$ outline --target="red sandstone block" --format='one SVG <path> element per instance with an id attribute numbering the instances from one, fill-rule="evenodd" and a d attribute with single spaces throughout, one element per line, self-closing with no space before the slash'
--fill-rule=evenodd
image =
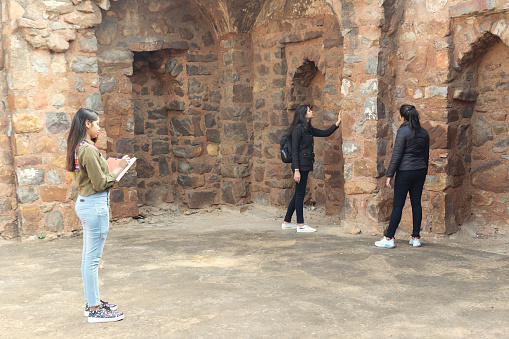
<path id="1" fill-rule="evenodd" d="M 24 234 L 29 234 L 33 233 L 38 230 L 40 224 L 43 219 L 43 215 L 40 210 L 38 206 L 30 205 L 21 205 L 20 209 L 22 218 L 22 228 Z"/>
<path id="2" fill-rule="evenodd" d="M 112 207 L 112 214 L 113 218 L 117 218 L 132 217 L 138 216 L 139 212 L 138 210 L 138 206 L 136 202 L 130 204 L 125 202 L 123 203 L 113 204 Z"/>
<path id="3" fill-rule="evenodd" d="M 42 186 L 40 191 L 40 195 L 43 202 L 51 202 L 55 201 L 64 202 L 68 199 L 66 199 L 67 193 L 67 188 L 62 188 L 54 186 Z"/>
<path id="4" fill-rule="evenodd" d="M 40 157 L 34 156 L 36 157 L 15 157 L 15 165 L 18 167 L 27 166 L 40 165 L 42 164 L 42 160 L 41 157 Z"/>

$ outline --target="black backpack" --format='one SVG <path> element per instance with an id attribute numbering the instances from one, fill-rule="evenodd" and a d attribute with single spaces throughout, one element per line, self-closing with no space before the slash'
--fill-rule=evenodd
<path id="1" fill-rule="evenodd" d="M 283 135 L 280 140 L 280 156 L 283 163 L 290 163 L 292 162 L 291 149 L 291 135 Z"/>

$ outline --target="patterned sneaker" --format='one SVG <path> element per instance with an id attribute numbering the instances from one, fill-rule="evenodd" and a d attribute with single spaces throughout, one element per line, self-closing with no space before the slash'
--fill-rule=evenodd
<path id="1" fill-rule="evenodd" d="M 283 223 L 282 224 L 282 229 L 284 230 L 293 229 L 297 229 L 298 226 L 295 224 L 290 222 L 290 223 L 287 224 Z"/>
<path id="2" fill-rule="evenodd" d="M 413 247 L 421 247 L 421 245 L 420 238 L 416 238 L 412 237 L 409 242 L 409 244 L 413 245 Z"/>
<path id="3" fill-rule="evenodd" d="M 307 232 L 305 233 L 312 232 L 316 232 L 316 229 L 311 227 L 307 225 L 304 225 L 300 227 L 298 225 L 297 230 L 297 232 Z"/>
<path id="4" fill-rule="evenodd" d="M 101 304 L 103 308 L 107 308 L 111 310 L 116 311 L 118 307 L 118 305 L 113 303 L 109 303 L 102 300 L 100 300 Z M 86 307 L 84 312 L 84 316 L 87 317 L 89 316 L 90 308 L 87 302 Z"/>
<path id="5" fill-rule="evenodd" d="M 88 322 L 91 323 L 96 323 L 111 322 L 118 321 L 124 319 L 124 314 L 120 312 L 114 311 L 108 308 L 101 308 L 97 310 L 91 310 L 89 311 Z"/>
<path id="6" fill-rule="evenodd" d="M 384 236 L 380 241 L 375 242 L 375 246 L 383 248 L 393 248 L 395 247 L 394 238 L 392 238 L 390 239 Z"/>

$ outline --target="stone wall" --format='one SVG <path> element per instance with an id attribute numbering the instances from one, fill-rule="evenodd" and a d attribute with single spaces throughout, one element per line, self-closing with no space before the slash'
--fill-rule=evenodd
<path id="1" fill-rule="evenodd" d="M 51 1 L 31 0 L 2 0 L 2 48 L 0 56 L 0 172 L 1 176 L 0 233 L 7 238 L 48 232 L 67 232 L 80 227 L 73 208 L 77 192 L 72 174 L 64 171 L 66 137 L 73 114 L 84 105 L 100 111 L 101 129 L 98 148 L 109 157 L 128 153 L 139 158 L 135 169 L 111 191 L 113 217 L 137 216 L 139 204 L 177 203 L 184 208 L 203 208 L 221 204 L 241 205 L 252 202 L 283 206 L 290 200 L 293 184 L 289 165 L 282 164 L 277 155 L 279 138 L 288 126 L 298 104 L 307 103 L 314 105 L 316 127 L 327 128 L 334 122 L 338 111 L 343 110 L 343 126 L 330 137 L 315 141 L 316 164 L 309 182 L 306 204 L 326 207 L 327 213 L 338 214 L 341 222 L 384 226 L 390 215 L 393 192 L 384 186 L 384 175 L 391 157 L 400 104 L 414 104 L 421 114 L 421 123 L 431 134 L 430 168 L 423 196 L 424 217 L 423 228 L 428 232 L 453 234 L 462 223 L 473 221 L 482 226 L 478 232 L 491 233 L 506 226 L 509 215 L 508 176 L 507 58 L 509 41 L 508 5 L 506 1 L 416 1 L 350 2 L 335 0 L 278 0 L 228 1 L 203 0 L 141 1 L 75 0 Z M 401 228 L 411 229 L 411 214 L 407 205 Z"/>
<path id="2" fill-rule="evenodd" d="M 2 125 L 2 132 L 7 131 L 12 147 L 12 159 L 6 164 L 13 167 L 11 179 L 3 181 L 4 186 L 15 179 L 16 201 L 12 201 L 14 194 L 7 193 L 6 198 L 11 200 L 11 206 L 16 209 L 16 219 L 7 211 L 2 217 L 17 221 L 17 232 L 13 231 L 12 221 L 7 221 L 11 226 L 3 232 L 4 237 L 23 236 L 45 232 L 67 232 L 80 227 L 73 209 L 73 201 L 76 196 L 76 189 L 73 185 L 73 174 L 65 172 L 66 135 L 74 112 L 82 105 L 95 103 L 98 93 L 98 77 L 95 53 L 91 47 L 80 43 L 82 38 L 95 39 L 87 28 L 101 22 L 101 13 L 97 4 L 89 2 L 75 5 L 66 2 L 12 1 L 2 1 L 2 21 L 3 27 L 2 36 L 5 76 L 2 81 L 2 92 L 7 94 L 10 122 Z M 5 138 L 2 144 L 8 146 L 2 152 L 7 152 L 9 143 Z M 6 187 L 5 192 L 13 191 Z M 105 148 L 106 142 L 99 146 Z"/>
<path id="3" fill-rule="evenodd" d="M 5 62 L 3 48 L 0 52 L 0 86 L 1 90 L 0 95 L 0 191 L 4 193 L 0 197 L 0 234 L 7 238 L 13 238 L 19 236 L 19 229 L 17 219 L 17 204 L 15 187 L 14 164 L 12 145 L 10 136 L 11 134 L 11 113 L 9 107 L 7 92 L 6 73 L 4 63 Z M 0 8 L 0 16 L 3 12 L 3 8 Z M 0 43 L 4 40 L 0 38 Z"/>
<path id="4" fill-rule="evenodd" d="M 195 209 L 214 205 L 220 183 L 219 174 L 221 169 L 216 159 L 220 137 L 216 121 L 222 96 L 218 89 L 219 72 L 215 37 L 210 28 L 210 23 L 190 5 L 177 1 L 145 4 L 132 1 L 127 3 L 114 3 L 110 9 L 107 17 L 98 27 L 96 33 L 99 45 L 99 70 L 104 80 L 103 100 L 107 102 L 105 111 L 108 122 L 108 136 L 111 141 L 111 150 L 116 154 L 130 153 L 139 158 L 136 169 L 137 175 L 133 173 L 132 184 L 123 184 L 137 189 L 137 196 L 118 193 L 119 199 L 114 199 L 120 214 L 125 215 L 126 201 L 153 204 L 177 201 Z M 132 214 L 137 214 L 133 204 Z"/>
<path id="5" fill-rule="evenodd" d="M 280 11 L 277 16 L 268 16 L 264 22 L 260 19 L 253 32 L 255 82 L 253 92 L 254 112 L 254 150 L 253 197 L 254 201 L 262 204 L 287 205 L 293 194 L 294 185 L 290 164 L 283 164 L 278 155 L 280 137 L 287 132 L 296 108 L 302 104 L 312 104 L 315 117 L 312 124 L 317 128 L 326 129 L 336 121 L 340 105 L 339 95 L 341 80 L 343 39 L 339 30 L 339 24 L 328 8 L 324 6 L 309 16 L 303 18 L 295 17 L 295 13 Z M 344 200 L 343 189 L 344 181 L 341 169 L 343 161 L 341 149 L 341 130 L 329 137 L 315 139 L 315 166 L 308 180 L 308 190 L 305 200 L 305 204 L 326 206 L 328 213 L 334 214 L 341 210 Z"/>
<path id="6" fill-rule="evenodd" d="M 509 178 L 508 139 L 507 101 L 506 96 L 507 91 L 508 53 L 509 35 L 507 15 L 495 8 L 480 15 L 453 18 L 453 27 L 457 33 L 454 37 L 454 49 L 453 56 L 455 60 L 450 93 L 451 110 L 449 115 L 451 155 L 448 160 L 447 172 L 451 183 L 455 207 L 452 215 L 459 224 L 469 222 L 474 223 L 479 234 L 494 234 L 497 230 L 506 228 L 509 215 L 507 178 Z M 465 10 L 459 4 L 456 11 Z"/>
<path id="7" fill-rule="evenodd" d="M 214 132 L 207 135 L 208 140 L 219 145 L 218 157 L 221 161 L 221 176 L 222 180 L 220 202 L 239 205 L 251 202 L 251 177 L 253 146 L 252 107 L 253 95 L 252 47 L 249 37 L 244 34 L 228 34 L 220 38 L 219 58 L 222 70 L 220 89 L 221 100 L 217 120 L 219 134 L 217 139 Z"/>
<path id="8" fill-rule="evenodd" d="M 445 4 L 427 2 L 418 4 L 407 3 L 400 24 L 397 39 L 396 62 L 400 65 L 396 69 L 396 81 L 394 107 L 391 113 L 391 120 L 394 124 L 393 129 L 399 126 L 399 107 L 403 104 L 413 104 L 419 112 L 422 126 L 430 133 L 430 158 L 428 174 L 423 195 L 423 229 L 431 232 L 444 233 L 453 233 L 456 229 L 456 222 L 445 223 L 452 210 L 446 210 L 451 197 L 446 190 L 448 177 L 446 171 L 447 162 L 449 158 L 448 153 L 448 96 L 450 40 L 450 23 Z M 408 200 L 402 220 L 402 227 L 410 232 L 412 228 L 411 206 Z M 392 152 L 389 152 L 388 162 Z"/>

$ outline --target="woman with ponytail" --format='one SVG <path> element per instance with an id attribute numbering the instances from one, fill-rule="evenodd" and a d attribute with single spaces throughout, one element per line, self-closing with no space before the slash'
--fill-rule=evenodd
<path id="1" fill-rule="evenodd" d="M 129 156 L 125 155 L 113 171 L 109 171 L 107 162 L 95 146 L 100 129 L 98 112 L 82 107 L 75 115 L 72 121 L 67 141 L 66 169 L 70 172 L 74 172 L 76 183 L 78 187 L 78 196 L 75 207 L 75 211 L 83 226 L 83 246 L 81 270 L 84 288 L 84 295 L 86 304 L 84 313 L 90 323 L 118 321 L 124 319 L 124 314 L 116 311 L 118 305 L 101 300 L 99 295 L 98 274 L 98 267 L 102 254 L 104 245 L 109 228 L 109 190 L 114 184 L 118 175 L 127 165 L 129 161 Z"/>
<path id="2" fill-rule="evenodd" d="M 393 208 L 388 229 L 385 236 L 379 241 L 375 242 L 376 247 L 389 248 L 395 248 L 394 236 L 401 220 L 402 212 L 408 192 L 409 193 L 412 208 L 413 224 L 413 232 L 409 243 L 415 247 L 421 247 L 420 236 L 420 230 L 422 218 L 422 214 L 421 197 L 427 173 L 429 157 L 429 133 L 420 125 L 418 112 L 413 105 L 402 105 L 400 108 L 400 120 L 402 124 L 398 130 L 396 137 L 392 158 L 387 173 L 386 186 L 392 189 L 391 182 L 391 178 L 395 175 Z"/>
<path id="3" fill-rule="evenodd" d="M 282 229 L 288 230 L 296 229 L 297 232 L 315 232 L 317 229 L 304 224 L 303 209 L 303 203 L 305 195 L 308 176 L 309 172 L 313 170 L 314 158 L 314 137 L 325 137 L 329 136 L 338 129 L 341 122 L 341 112 L 338 113 L 337 121 L 326 130 L 321 130 L 313 127 L 311 121 L 314 116 L 310 106 L 306 105 L 301 105 L 296 109 L 293 121 L 288 130 L 288 135 L 291 136 L 292 150 L 292 161 L 291 168 L 293 172 L 293 178 L 296 183 L 294 195 L 288 206 L 286 215 L 282 224 Z M 290 222 L 295 211 L 297 219 L 297 224 Z"/>

